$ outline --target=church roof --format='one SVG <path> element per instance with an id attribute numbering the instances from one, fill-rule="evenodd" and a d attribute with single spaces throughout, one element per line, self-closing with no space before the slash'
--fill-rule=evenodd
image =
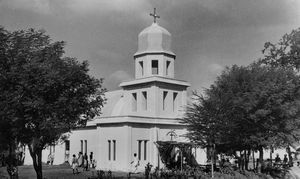
<path id="1" fill-rule="evenodd" d="M 171 47 L 171 34 L 164 28 L 160 26 L 156 23 L 151 23 L 153 24 L 146 28 L 142 31 L 140 33 L 138 36 L 138 50 L 135 54 L 135 56 L 138 55 L 145 53 L 165 53 L 173 55 L 176 55 L 172 52 Z"/>
<path id="2" fill-rule="evenodd" d="M 158 82 L 166 83 L 181 86 L 188 87 L 191 85 L 187 82 L 182 80 L 179 80 L 171 78 L 164 77 L 158 76 L 152 76 L 150 77 L 149 77 L 137 79 L 130 81 L 122 82 L 120 85 L 120 87 L 130 86 L 133 85 L 145 83 Z"/>
<path id="3" fill-rule="evenodd" d="M 105 94 L 105 98 L 106 96 L 107 100 L 102 109 L 102 114 L 99 116 L 103 117 L 118 116 L 123 114 L 123 110 L 125 103 L 123 99 L 123 90 L 115 90 L 117 91 L 113 91 L 107 92 Z"/>

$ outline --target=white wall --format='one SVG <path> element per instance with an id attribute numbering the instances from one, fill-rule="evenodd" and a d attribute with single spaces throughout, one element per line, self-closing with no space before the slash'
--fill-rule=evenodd
<path id="1" fill-rule="evenodd" d="M 162 167 L 162 163 L 158 159 L 158 152 L 157 147 L 155 144 L 156 140 L 169 141 L 171 137 L 167 133 L 174 129 L 177 136 L 173 140 L 184 142 L 182 141 L 188 141 L 182 136 L 186 131 L 183 126 L 173 125 L 174 126 L 168 125 L 140 124 L 131 123 L 133 124 L 104 124 L 99 126 L 97 130 L 99 131 L 100 143 L 98 150 L 99 150 L 99 154 L 97 157 L 98 162 L 97 169 L 106 170 L 129 171 L 131 167 L 130 162 L 133 161 L 133 157 L 134 153 L 139 154 L 138 147 L 139 142 L 137 141 L 142 141 L 141 150 L 141 157 L 139 170 L 143 171 L 145 166 L 149 161 L 154 167 L 158 165 L 159 162 Z M 113 160 L 113 146 L 111 146 L 111 160 L 108 159 L 109 149 L 108 144 L 109 146 L 108 140 L 116 140 L 116 160 Z M 146 143 L 147 150 L 146 151 L 146 161 L 144 158 L 144 141 L 148 141 Z"/>
<path id="2" fill-rule="evenodd" d="M 125 115 L 135 115 L 149 117 L 158 117 L 175 118 L 182 117 L 184 113 L 184 108 L 186 105 L 186 89 L 175 85 L 171 87 L 170 86 L 161 84 L 161 87 L 153 84 L 148 84 L 146 85 L 136 86 L 132 89 L 127 87 L 124 91 L 124 100 L 126 104 L 124 107 Z M 147 92 L 147 110 L 143 109 L 142 105 L 143 99 L 142 92 Z M 137 109 L 136 111 L 132 109 L 133 97 L 132 93 L 136 93 L 137 97 Z M 165 110 L 163 107 L 163 95 L 164 91 L 168 93 L 167 97 L 165 101 Z M 177 93 L 176 101 L 173 103 L 173 93 Z M 177 107 L 173 110 L 173 104 Z"/>
<path id="3" fill-rule="evenodd" d="M 142 78 L 153 76 L 161 76 L 170 78 L 174 78 L 174 65 L 175 61 L 173 57 L 170 57 L 162 54 L 160 55 L 148 54 L 148 55 L 137 57 L 135 60 L 135 79 Z M 158 60 L 158 74 L 152 74 L 152 60 Z M 168 73 L 166 72 L 167 68 L 166 64 L 167 62 L 168 60 L 170 63 L 169 67 L 168 68 Z M 142 74 L 142 69 L 139 62 L 143 61 L 143 72 Z"/>
<path id="4" fill-rule="evenodd" d="M 130 162 L 129 159 L 128 152 L 129 154 L 130 134 L 130 128 L 126 125 L 122 126 L 109 126 L 101 127 L 98 129 L 99 133 L 99 139 L 100 145 L 98 145 L 98 149 L 97 162 L 97 169 L 106 170 L 121 170 L 125 171 L 129 168 L 127 168 L 127 164 Z M 113 160 L 113 145 L 111 145 L 111 160 L 108 159 L 109 148 L 108 145 L 108 140 L 115 140 L 116 142 L 116 160 Z"/>
<path id="5" fill-rule="evenodd" d="M 74 153 L 78 158 L 78 154 L 81 150 L 81 140 L 87 140 L 87 150 L 88 151 L 83 151 L 83 155 L 86 152 L 89 159 L 90 152 L 93 152 L 93 158 L 95 159 L 96 156 L 99 155 L 98 145 L 99 143 L 99 134 L 97 134 L 96 126 L 91 128 L 83 129 L 79 130 L 75 130 L 70 133 L 70 138 L 69 136 L 70 144 L 70 154 L 69 161 L 71 164 L 72 156 Z M 85 145 L 83 141 L 83 150 L 85 150 Z"/>
<path id="6" fill-rule="evenodd" d="M 56 165 L 64 163 L 65 159 L 65 154 L 64 156 L 65 150 L 65 144 L 58 143 L 55 147 L 54 158 L 53 164 Z M 33 163 L 31 155 L 30 155 L 28 147 L 26 146 L 25 150 L 25 154 L 24 165 L 32 165 Z M 47 163 L 48 156 L 50 152 L 50 148 L 48 147 L 42 151 L 42 161 L 43 163 Z"/>

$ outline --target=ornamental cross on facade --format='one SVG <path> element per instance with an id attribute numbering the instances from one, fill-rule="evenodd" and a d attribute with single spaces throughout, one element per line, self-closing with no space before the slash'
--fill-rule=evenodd
<path id="1" fill-rule="evenodd" d="M 151 15 L 149 16 L 153 16 L 154 20 L 154 23 L 156 23 L 156 18 L 160 18 L 161 17 L 157 15 L 156 12 L 156 8 L 154 8 L 154 12 L 149 14 Z"/>
<path id="2" fill-rule="evenodd" d="M 177 134 L 176 134 L 174 129 L 170 131 L 165 135 L 170 135 L 171 139 L 171 141 L 173 141 L 173 137 L 177 137 Z"/>

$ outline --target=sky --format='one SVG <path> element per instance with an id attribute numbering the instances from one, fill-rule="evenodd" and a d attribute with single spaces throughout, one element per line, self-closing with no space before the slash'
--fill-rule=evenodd
<path id="1" fill-rule="evenodd" d="M 119 89 L 120 82 L 134 79 L 134 62 L 133 55 L 137 50 L 137 40 L 139 32 L 152 24 L 153 18 L 149 15 L 155 7 L 159 16 L 158 23 L 172 34 L 172 50 L 176 54 L 175 67 L 175 78 L 188 81 L 191 85 L 189 91 L 200 91 L 209 87 L 225 67 L 235 64 L 240 65 L 246 65 L 263 56 L 262 51 L 265 42 L 277 42 L 286 33 L 290 33 L 293 29 L 300 28 L 300 0 L 0 0 L 0 25 L 10 31 L 30 28 L 43 29 L 49 34 L 54 41 L 66 41 L 65 56 L 75 57 L 80 61 L 87 60 L 90 65 L 90 74 L 97 78 L 104 78 L 104 87 L 110 90 Z"/>

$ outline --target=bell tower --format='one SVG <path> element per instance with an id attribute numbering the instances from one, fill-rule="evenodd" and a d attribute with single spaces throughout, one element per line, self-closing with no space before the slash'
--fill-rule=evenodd
<path id="1" fill-rule="evenodd" d="M 156 19 L 160 17 L 156 14 L 156 10 L 154 7 L 154 12 L 149 15 L 154 17 L 154 21 L 151 26 L 144 29 L 138 36 L 138 51 L 134 54 L 135 64 L 135 79 L 142 78 L 153 76 L 159 76 L 163 77 L 174 78 L 174 65 L 175 55 L 171 49 L 171 34 L 163 27 L 159 26 Z"/>
<path id="2" fill-rule="evenodd" d="M 138 116 L 160 118 L 177 118 L 183 115 L 182 107 L 186 106 L 186 90 L 189 85 L 187 82 L 180 80 L 176 80 L 174 77 L 175 53 L 172 52 L 171 47 L 171 34 L 164 28 L 158 25 L 157 20 L 159 18 L 154 8 L 154 12 L 149 15 L 154 17 L 153 23 L 148 27 L 141 31 L 138 36 L 138 51 L 134 54 L 135 68 L 135 80 L 121 83 L 120 86 L 123 87 L 125 100 L 128 104 L 126 104 L 128 115 L 133 116 Z"/>

